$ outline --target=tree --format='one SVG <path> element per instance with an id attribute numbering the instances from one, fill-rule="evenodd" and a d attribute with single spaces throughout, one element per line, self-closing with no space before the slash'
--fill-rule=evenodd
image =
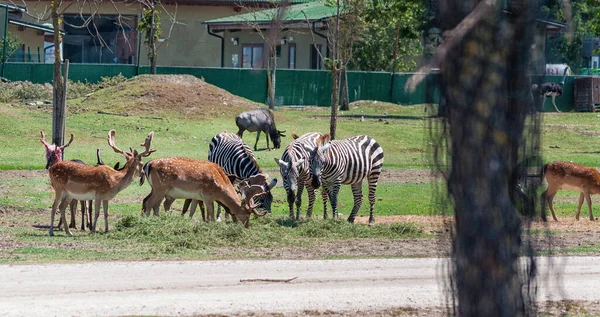
<path id="1" fill-rule="evenodd" d="M 2 62 L 6 62 L 20 47 L 23 43 L 20 38 L 16 36 L 9 32 L 7 32 L 6 45 L 6 49 L 4 49 L 4 42 L 0 41 L 0 57 L 2 61 Z"/>
<path id="2" fill-rule="evenodd" d="M 422 56 L 423 49 L 420 39 L 424 22 L 425 5 L 424 0 L 395 1 L 391 0 L 378 0 L 369 3 L 364 13 L 367 26 L 363 33 L 363 37 L 355 43 L 355 52 L 350 67 L 365 71 L 386 71 L 394 73 L 400 71 L 409 72 L 415 70 L 418 59 Z"/>
<path id="3" fill-rule="evenodd" d="M 346 69 L 354 54 L 354 44 L 360 37 L 365 26 L 365 22 L 361 13 L 363 12 L 366 4 L 365 0 L 347 0 L 342 3 L 341 0 L 327 0 L 326 5 L 336 9 L 336 15 L 331 19 L 327 21 L 328 37 L 328 48 L 331 53 L 331 58 L 325 58 L 319 51 L 320 57 L 324 63 L 326 69 L 330 71 L 332 82 L 331 114 L 330 123 L 330 133 L 331 139 L 335 139 L 340 88 L 340 74 Z"/>
<path id="4" fill-rule="evenodd" d="M 535 314 L 535 261 L 533 249 L 527 235 L 522 232 L 528 225 L 530 220 L 520 217 L 513 202 L 523 170 L 521 162 L 539 153 L 539 129 L 540 117 L 531 98 L 531 80 L 528 69 L 534 39 L 536 8 L 534 2 L 526 0 L 511 0 L 511 15 L 504 12 L 500 2 L 493 0 L 440 0 L 439 19 L 444 41 L 436 50 L 432 60 L 421 69 L 440 68 L 440 102 L 447 108 L 445 117 L 431 119 L 431 140 L 436 169 L 445 179 L 444 189 L 440 189 L 440 197 L 453 212 L 454 222 L 451 232 L 452 240 L 452 255 L 448 268 L 449 278 L 451 314 L 462 316 L 523 316 Z M 526 198 L 527 215 L 535 215 L 538 180 L 524 191 L 533 195 Z M 423 80 L 424 76 L 414 76 L 410 87 Z M 529 256 L 521 261 L 522 250 Z"/>
<path id="5" fill-rule="evenodd" d="M 261 10 L 257 11 L 246 7 L 253 19 L 246 23 L 250 26 L 260 35 L 264 42 L 265 49 L 268 53 L 263 56 L 263 61 L 266 68 L 267 80 L 269 96 L 269 109 L 275 110 L 275 92 L 276 82 L 277 60 L 277 51 L 280 46 L 280 34 L 284 27 L 286 13 L 290 4 L 289 0 L 283 0 L 275 5 L 275 9 L 267 10 Z M 269 20 L 269 24 L 266 29 L 262 21 Z"/>
<path id="6" fill-rule="evenodd" d="M 157 64 L 158 50 L 163 44 L 168 43 L 172 30 L 175 24 L 178 24 L 176 17 L 177 8 L 172 16 L 159 0 L 139 0 L 142 10 L 142 16 L 138 24 L 138 30 L 144 33 L 144 42 L 148 47 L 148 58 L 150 62 L 150 70 L 151 74 L 157 74 Z M 162 32 L 161 19 L 160 15 L 163 13 L 167 15 L 171 23 L 168 36 L 162 40 L 161 39 Z M 178 5 L 176 1 L 174 5 Z"/>

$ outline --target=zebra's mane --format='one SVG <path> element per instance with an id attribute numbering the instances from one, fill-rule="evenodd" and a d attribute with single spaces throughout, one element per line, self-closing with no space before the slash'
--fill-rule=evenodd
<path id="1" fill-rule="evenodd" d="M 242 143 L 242 147 L 244 152 L 249 158 L 256 166 L 259 172 L 259 173 L 263 173 L 262 169 L 257 161 L 255 156 L 247 144 L 241 140 L 241 137 L 240 140 Z"/>

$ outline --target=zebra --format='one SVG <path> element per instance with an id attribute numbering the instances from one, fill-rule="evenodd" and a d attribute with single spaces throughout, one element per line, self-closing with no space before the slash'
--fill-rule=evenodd
<path id="1" fill-rule="evenodd" d="M 353 223 L 363 200 L 362 193 L 362 180 L 368 178 L 370 210 L 369 225 L 374 225 L 374 208 L 377 184 L 381 171 L 384 159 L 384 152 L 380 145 L 372 138 L 366 135 L 355 136 L 342 140 L 330 141 L 330 135 L 326 134 L 318 138 L 316 147 L 307 146 L 305 150 L 310 150 L 309 164 L 313 187 L 318 189 L 322 185 L 328 196 L 331 204 L 333 218 L 337 218 L 338 214 L 337 205 L 337 198 L 341 184 L 351 185 L 354 198 L 354 208 L 346 221 Z"/>
<path id="2" fill-rule="evenodd" d="M 208 156 L 208 161 L 215 163 L 221 166 L 226 174 L 236 178 L 233 183 L 237 184 L 252 176 L 262 173 L 262 170 L 249 146 L 236 134 L 225 131 L 216 135 L 210 142 Z M 265 191 L 268 193 L 259 198 L 259 208 L 266 209 L 270 214 L 273 197 L 270 191 L 277 183 L 277 179 L 275 178 L 268 184 L 264 183 Z M 220 207 L 217 213 L 217 218 L 219 218 L 220 212 Z"/>
<path id="3" fill-rule="evenodd" d="M 315 197 L 314 189 L 311 184 L 309 166 L 308 161 L 310 152 L 308 152 L 304 146 L 315 147 L 317 139 L 323 134 L 316 132 L 309 132 L 298 137 L 294 132 L 292 136 L 295 140 L 287 146 L 282 155 L 281 159 L 275 157 L 274 160 L 279 167 L 283 180 L 283 185 L 287 193 L 287 199 L 289 207 L 289 214 L 290 218 L 294 219 L 294 213 L 293 206 L 295 200 L 296 206 L 296 220 L 300 219 L 300 210 L 303 190 L 306 186 L 309 202 L 306 217 L 310 218 L 312 214 Z M 325 211 L 327 199 L 326 194 L 322 191 Z"/>

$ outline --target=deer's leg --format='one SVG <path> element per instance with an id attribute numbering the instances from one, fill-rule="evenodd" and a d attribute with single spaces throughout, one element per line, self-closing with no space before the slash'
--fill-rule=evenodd
<path id="1" fill-rule="evenodd" d="M 87 225 L 88 229 L 91 229 L 92 222 L 93 210 L 93 200 L 89 200 L 88 203 L 88 210 L 87 215 L 88 213 Z"/>
<path id="2" fill-rule="evenodd" d="M 170 209 L 172 205 L 175 200 L 175 198 L 171 197 L 165 197 L 165 199 L 163 203 L 163 205 L 165 212 L 170 212 Z"/>
<path id="3" fill-rule="evenodd" d="M 579 220 L 581 209 L 584 199 L 585 195 L 582 191 L 580 194 L 579 200 L 578 207 L 576 215 L 576 220 Z"/>
<path id="4" fill-rule="evenodd" d="M 206 221 L 206 211 L 204 206 L 204 202 L 202 201 L 197 201 L 199 205 L 201 213 L 202 219 L 205 223 Z"/>
<path id="5" fill-rule="evenodd" d="M 154 189 L 152 189 L 151 193 L 143 199 L 143 211 L 147 217 L 149 214 L 150 209 L 154 209 L 156 205 L 160 206 L 160 203 L 166 195 L 168 190 L 168 189 L 162 190 L 164 191 L 159 192 Z"/>
<path id="6" fill-rule="evenodd" d="M 87 201 L 82 200 L 81 202 L 80 200 L 81 210 L 81 231 L 85 231 L 85 225 L 86 213 L 86 209 Z"/>
<path id="7" fill-rule="evenodd" d="M 61 193 L 56 193 L 56 196 L 52 206 L 51 218 L 51 222 L 50 226 L 49 233 L 50 236 L 54 236 L 54 232 L 53 234 L 54 228 L 54 219 L 56 211 L 59 205 L 62 201 L 64 197 L 65 196 Z"/>
<path id="8" fill-rule="evenodd" d="M 184 215 L 190 207 L 190 203 L 191 204 L 193 200 L 191 199 L 186 199 L 183 206 L 182 211 L 182 213 L 180 214 Z"/>
<path id="9" fill-rule="evenodd" d="M 74 199 L 70 202 L 70 204 L 69 205 L 71 213 L 71 217 L 69 225 L 69 228 L 76 228 L 76 219 L 75 221 L 77 211 L 78 203 L 78 201 Z"/>
<path id="10" fill-rule="evenodd" d="M 105 232 L 107 232 L 109 231 L 108 218 L 108 200 L 104 200 L 102 201 L 104 213 L 105 227 Z"/>
<path id="11" fill-rule="evenodd" d="M 254 150 L 257 151 L 257 146 L 259 139 L 261 131 L 262 130 L 258 130 L 257 132 L 256 141 L 254 146 Z"/>
<path id="12" fill-rule="evenodd" d="M 93 232 L 95 232 L 98 218 L 99 217 L 101 201 L 100 199 L 95 199 L 94 202 L 94 215 L 90 231 Z"/>
<path id="13" fill-rule="evenodd" d="M 542 195 L 542 199 L 545 200 L 547 199 L 549 207 L 551 211 L 554 220 L 558 222 L 558 218 L 556 216 L 555 211 L 553 205 L 553 200 L 558 190 L 558 188 L 552 188 L 548 187 L 544 193 Z M 545 220 L 545 209 L 542 214 L 543 216 L 544 222 Z"/>
<path id="14" fill-rule="evenodd" d="M 556 111 L 556 112 L 560 113 L 561 112 L 558 108 L 555 102 L 556 95 L 554 93 L 552 96 L 552 101 L 554 108 Z"/>
<path id="15" fill-rule="evenodd" d="M 362 203 L 363 199 L 362 190 L 362 183 L 363 182 L 351 185 L 352 191 L 353 192 L 354 204 L 353 208 L 347 220 L 348 222 L 353 223 Z"/>
<path id="16" fill-rule="evenodd" d="M 206 209 L 209 222 L 213 222 L 215 221 L 214 212 L 214 208 L 213 201 L 211 200 L 205 200 L 204 203 L 206 205 Z"/>
<path id="17" fill-rule="evenodd" d="M 590 221 L 594 221 L 594 217 L 592 211 L 592 206 L 591 195 L 589 191 L 587 192 L 585 197 L 588 204 L 589 213 Z"/>
<path id="18" fill-rule="evenodd" d="M 60 203 L 59 207 L 61 215 L 61 219 L 63 223 L 65 231 L 65 232 L 68 236 L 72 236 L 72 234 L 70 231 L 69 226 L 67 223 L 65 214 L 66 208 L 71 202 L 72 200 L 70 197 L 66 196 L 64 200 Z"/>
<path id="19" fill-rule="evenodd" d="M 189 206 L 187 207 L 190 207 L 190 219 L 192 219 L 192 218 L 195 213 L 197 205 L 197 200 L 186 199 L 186 203 L 188 201 L 190 201 L 191 207 Z M 185 206 L 184 207 L 184 209 L 187 209 Z M 184 214 L 182 211 L 182 215 Z"/>

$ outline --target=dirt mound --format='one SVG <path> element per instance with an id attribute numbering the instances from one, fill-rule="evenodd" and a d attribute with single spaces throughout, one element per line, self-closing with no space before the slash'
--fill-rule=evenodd
<path id="1" fill-rule="evenodd" d="M 189 75 L 141 75 L 128 80 L 115 86 L 99 90 L 84 99 L 81 103 L 82 110 L 102 110 L 132 115 L 146 115 L 159 116 L 163 114 L 176 114 L 188 117 L 201 118 L 213 118 L 219 116 L 232 115 L 260 107 L 257 103 L 232 94 L 222 89 L 207 83 L 202 79 Z"/>

